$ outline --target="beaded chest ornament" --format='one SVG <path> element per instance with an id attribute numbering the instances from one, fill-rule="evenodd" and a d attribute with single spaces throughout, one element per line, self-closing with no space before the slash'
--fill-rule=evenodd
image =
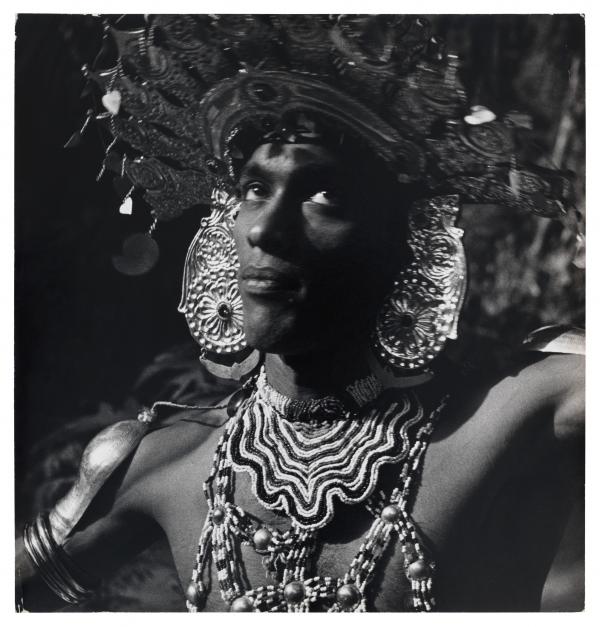
<path id="1" fill-rule="evenodd" d="M 411 490 L 436 419 L 444 404 L 427 416 L 415 395 L 410 393 L 378 406 L 369 403 L 320 423 L 316 418 L 297 422 L 281 416 L 282 402 L 291 402 L 271 388 L 262 371 L 250 396 L 234 411 L 216 450 L 211 471 L 204 485 L 208 514 L 200 536 L 195 566 L 186 593 L 188 610 L 201 611 L 206 599 L 205 576 L 210 555 L 214 564 L 222 598 L 231 611 L 363 612 L 368 609 L 368 588 L 379 560 L 394 536 L 398 538 L 410 591 L 407 606 L 418 611 L 431 611 L 435 603 L 432 589 L 434 564 L 426 556 L 409 513 Z M 331 519 L 335 500 L 364 505 L 374 519 L 347 571 L 341 578 L 310 574 L 319 532 Z M 234 503 L 233 474 L 236 469 L 250 473 L 256 498 L 266 509 L 283 509 L 291 517 L 291 528 L 284 533 L 258 521 Z M 240 556 L 240 544 L 250 545 L 263 559 L 263 563 L 274 584 L 252 588 L 246 584 Z M 398 483 L 391 493 L 375 492 L 379 467 L 384 463 L 398 463 Z M 255 418 L 260 423 L 256 429 L 247 429 Z M 273 428 L 278 421 L 279 431 Z"/>

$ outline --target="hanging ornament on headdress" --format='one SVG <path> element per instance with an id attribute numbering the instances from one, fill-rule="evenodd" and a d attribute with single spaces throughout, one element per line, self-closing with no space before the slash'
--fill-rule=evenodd
<path id="1" fill-rule="evenodd" d="M 113 90 L 106 93 L 102 98 L 102 103 L 105 108 L 111 115 L 116 116 L 120 110 L 121 100 L 121 93 L 117 90 Z"/>
<path id="2" fill-rule="evenodd" d="M 87 111 L 86 118 L 81 128 L 73 133 L 65 144 L 63 148 L 71 148 L 75 147 L 79 145 L 82 139 L 82 137 L 94 115 L 91 109 Z"/>

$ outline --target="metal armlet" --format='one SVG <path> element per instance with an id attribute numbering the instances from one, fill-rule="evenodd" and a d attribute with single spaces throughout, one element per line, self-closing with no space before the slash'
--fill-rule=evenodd
<path id="1" fill-rule="evenodd" d="M 26 524 L 23 534 L 24 546 L 29 556 L 45 583 L 56 595 L 69 604 L 77 604 L 89 598 L 98 582 L 77 566 L 69 556 L 53 539 L 47 514 L 39 514 L 32 523 Z"/>
<path id="2" fill-rule="evenodd" d="M 38 515 L 34 521 L 26 525 L 23 533 L 24 547 L 43 580 L 56 595 L 68 603 L 77 604 L 87 599 L 92 593 L 92 588 L 99 582 L 74 563 L 62 546 L 91 503 L 93 499 L 114 471 L 137 447 L 145 435 L 151 430 L 157 414 L 156 409 L 161 406 L 182 409 L 217 409 L 226 406 L 204 407 L 166 402 L 157 402 L 150 408 L 142 409 L 135 420 L 123 420 L 107 427 L 92 439 L 85 449 L 81 458 L 78 478 L 69 491 L 49 513 Z"/>
<path id="3" fill-rule="evenodd" d="M 522 343 L 523 350 L 552 353 L 571 354 L 585 355 L 586 351 L 585 346 L 585 331 L 581 328 L 563 325 L 552 325 L 537 329 L 529 334 Z"/>

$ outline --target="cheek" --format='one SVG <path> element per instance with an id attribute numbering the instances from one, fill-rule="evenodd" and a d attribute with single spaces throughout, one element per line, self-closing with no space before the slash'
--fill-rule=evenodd
<path id="1" fill-rule="evenodd" d="M 334 224 L 325 222 L 310 224 L 306 232 L 306 240 L 316 253 L 315 258 L 319 264 L 322 271 L 327 272 L 328 268 L 341 270 L 345 268 L 352 272 L 366 272 L 371 268 L 380 266 L 380 258 L 389 256 L 389 235 L 372 223 L 358 222 L 344 222 L 340 221 Z"/>
<path id="2" fill-rule="evenodd" d="M 238 213 L 232 228 L 232 233 L 237 253 L 240 260 L 243 260 L 245 253 L 248 248 L 247 239 L 247 230 L 249 226 L 241 213 Z"/>
<path id="3" fill-rule="evenodd" d="M 324 258 L 320 271 L 316 274 L 319 287 L 318 292 L 327 295 L 328 300 L 336 302 L 330 306 L 345 310 L 369 310 L 373 307 L 377 307 L 388 291 L 399 269 L 394 251 L 402 246 L 400 239 L 396 242 L 391 234 L 373 226 L 363 225 L 346 232 L 343 245 L 327 258 Z"/>
<path id="4" fill-rule="evenodd" d="M 358 230 L 355 224 L 347 222 L 333 222 L 325 220 L 314 219 L 305 222 L 304 237 L 305 241 L 308 247 L 312 248 L 318 254 L 331 259 L 348 257 L 351 253 L 350 252 L 356 245 L 358 237 Z"/>

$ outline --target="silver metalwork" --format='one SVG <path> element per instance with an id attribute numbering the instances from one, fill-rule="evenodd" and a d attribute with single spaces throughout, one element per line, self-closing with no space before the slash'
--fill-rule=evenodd
<path id="1" fill-rule="evenodd" d="M 441 351 L 447 339 L 456 339 L 459 316 L 466 290 L 466 261 L 461 239 L 463 231 L 455 225 L 459 209 L 458 196 L 443 196 L 414 203 L 409 216 L 409 232 L 408 243 L 414 259 L 400 273 L 378 316 L 374 336 L 374 348 L 376 356 L 394 368 L 410 371 L 422 369 Z"/>
<path id="2" fill-rule="evenodd" d="M 107 479 L 118 466 L 137 446 L 150 429 L 150 421 L 137 419 L 120 421 L 106 428 L 93 438 L 84 451 L 80 464 L 78 477 L 74 485 L 64 497 L 59 501 L 49 515 L 49 523 L 54 540 L 58 545 L 62 545 L 74 527 L 81 518 L 93 499 Z"/>
<path id="3" fill-rule="evenodd" d="M 239 264 L 231 229 L 238 202 L 221 189 L 214 189 L 212 197 L 213 202 L 210 216 L 202 220 L 200 228 L 188 250 L 185 263 L 182 290 L 182 296 L 179 311 L 185 315 L 192 335 L 199 345 L 208 352 L 219 353 L 235 353 L 247 348 L 243 330 L 243 312 L 237 277 Z"/>

